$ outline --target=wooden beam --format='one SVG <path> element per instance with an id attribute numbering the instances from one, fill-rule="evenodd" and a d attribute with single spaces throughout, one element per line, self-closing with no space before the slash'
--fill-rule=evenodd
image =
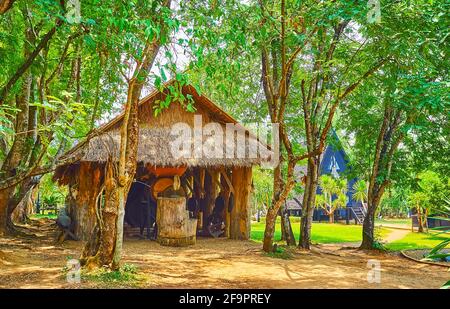
<path id="1" fill-rule="evenodd" d="M 228 176 L 225 170 L 225 169 L 221 168 L 223 169 L 220 169 L 220 172 L 223 177 L 225 180 L 230 190 L 233 194 L 235 194 L 235 190 L 233 184 L 232 186 L 232 182 Z"/>
<path id="2" fill-rule="evenodd" d="M 222 214 L 225 222 L 225 237 L 229 238 L 230 236 L 230 221 L 231 215 L 229 211 L 229 203 L 231 191 L 230 190 L 230 186 L 226 183 L 226 179 L 223 174 L 220 180 L 222 185 L 222 187 L 221 194 L 224 199 L 225 203 L 225 207 Z M 224 169 L 223 173 L 227 173 Z M 228 175 L 225 176 L 229 179 Z"/>
<path id="3" fill-rule="evenodd" d="M 185 177 L 183 174 L 182 181 L 183 185 L 184 185 L 188 188 L 190 192 L 189 193 L 193 195 L 194 194 L 194 190 L 192 186 L 191 186 L 188 178 L 193 176 L 189 176 Z M 195 178 L 194 176 L 193 178 Z M 187 195 L 189 195 L 188 193 Z"/>

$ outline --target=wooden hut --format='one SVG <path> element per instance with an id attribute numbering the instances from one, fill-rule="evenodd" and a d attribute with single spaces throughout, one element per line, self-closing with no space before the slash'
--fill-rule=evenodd
<path id="1" fill-rule="evenodd" d="M 141 191 L 149 190 L 151 200 L 159 202 L 159 198 L 173 198 L 181 197 L 186 201 L 191 198 L 201 202 L 200 211 L 193 216 L 192 211 L 189 216 L 196 221 L 194 233 L 207 235 L 206 226 L 214 210 L 219 195 L 223 198 L 222 203 L 227 206 L 222 210 L 223 222 L 223 236 L 235 239 L 248 239 L 250 231 L 250 208 L 249 201 L 252 184 L 252 166 L 271 159 L 271 149 L 205 96 L 199 94 L 191 85 L 185 85 L 180 88 L 185 99 L 194 101 L 195 112 L 189 112 L 186 108 L 186 101 L 168 99 L 169 89 L 176 82 L 169 82 L 162 91 L 155 90 L 139 102 L 139 128 L 138 165 L 135 182 L 130 191 L 125 211 L 130 213 L 134 203 L 131 197 L 138 191 L 137 185 L 141 184 Z M 68 185 L 69 189 L 66 205 L 74 223 L 72 229 L 75 236 L 85 240 L 89 238 L 95 226 L 102 198 L 104 165 L 109 157 L 117 161 L 120 145 L 120 129 L 123 119 L 123 113 L 96 130 L 94 136 L 79 143 L 60 158 L 60 164 L 55 172 L 54 178 L 61 185 Z M 193 142 L 191 148 L 181 154 L 173 147 L 173 141 L 181 137 L 174 132 L 177 123 L 178 127 L 189 127 L 194 135 L 201 131 L 201 139 Z M 167 216 L 157 216 L 161 221 L 158 231 L 168 230 Z M 219 141 L 222 149 L 214 148 L 205 155 L 211 139 L 215 142 Z M 154 108 L 162 104 L 169 106 L 156 115 Z M 173 181 L 180 181 L 180 188 L 174 189 Z M 189 213 L 178 213 L 178 221 Z M 222 131 L 223 138 L 216 139 L 218 131 Z M 191 238 L 185 238 L 186 243 L 191 243 Z M 168 209 L 173 206 L 162 206 Z"/>

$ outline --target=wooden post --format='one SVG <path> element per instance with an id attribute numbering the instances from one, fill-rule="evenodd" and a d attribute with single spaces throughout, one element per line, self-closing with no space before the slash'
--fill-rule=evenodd
<path id="1" fill-rule="evenodd" d="M 219 191 L 219 185 L 218 187 L 219 179 L 219 172 L 215 170 L 208 170 L 205 174 L 205 196 L 207 200 L 207 208 L 204 213 L 203 216 L 204 225 L 203 228 L 206 228 L 205 224 L 209 224 L 208 219 L 210 215 L 211 215 L 215 204 L 215 200 L 218 195 Z"/>
<path id="2" fill-rule="evenodd" d="M 251 193 L 252 169 L 251 167 L 234 167 L 232 170 L 232 182 L 235 192 L 234 200 L 236 201 L 231 213 L 230 224 L 230 238 L 247 240 L 250 236 L 250 203 L 249 201 Z"/>
<path id="3" fill-rule="evenodd" d="M 193 184 L 194 196 L 197 200 L 199 202 L 204 192 L 204 172 L 205 171 L 200 168 L 196 167 L 193 170 Z M 201 210 L 198 214 L 197 226 L 197 230 L 202 230 L 203 224 L 203 213 Z"/>
<path id="4" fill-rule="evenodd" d="M 220 177 L 221 189 L 221 194 L 224 199 L 225 203 L 225 207 L 223 212 L 223 216 L 225 223 L 225 237 L 229 238 L 230 231 L 229 226 L 230 228 L 230 215 L 228 211 L 228 206 L 231 189 L 227 182 L 225 176 L 224 178 L 224 173 L 226 173 L 226 171 L 221 171 Z"/>

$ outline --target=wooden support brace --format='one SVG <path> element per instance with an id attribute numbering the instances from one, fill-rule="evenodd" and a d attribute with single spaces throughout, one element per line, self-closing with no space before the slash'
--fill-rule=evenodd
<path id="1" fill-rule="evenodd" d="M 227 174 L 225 170 L 223 168 L 219 170 L 221 174 L 224 178 L 230 190 L 233 194 L 234 196 L 235 194 L 235 190 L 230 179 Z"/>

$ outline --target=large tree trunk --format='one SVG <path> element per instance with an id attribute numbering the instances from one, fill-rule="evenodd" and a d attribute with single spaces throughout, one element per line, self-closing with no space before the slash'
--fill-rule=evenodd
<path id="1" fill-rule="evenodd" d="M 9 233 L 8 222 L 8 213 L 7 215 L 8 202 L 11 198 L 13 194 L 14 188 L 15 187 L 11 187 L 0 191 L 0 236 L 2 235 L 6 235 Z"/>
<path id="2" fill-rule="evenodd" d="M 263 250 L 270 253 L 272 250 L 276 224 L 277 215 L 280 214 L 281 222 L 281 234 L 287 245 L 295 245 L 295 240 L 289 218 L 284 207 L 284 204 L 288 194 L 293 186 L 293 173 L 294 165 L 288 165 L 288 174 L 290 174 L 287 178 L 287 183 L 284 183 L 282 172 L 282 165 L 281 161 L 274 170 L 273 195 L 271 205 L 267 210 L 266 221 L 263 244 Z M 280 152 L 281 154 L 281 147 Z"/>
<path id="3" fill-rule="evenodd" d="M 288 167 L 288 174 L 286 183 L 283 187 L 283 189 L 279 195 L 274 195 L 272 201 L 272 205 L 268 208 L 266 218 L 266 223 L 264 235 L 263 245 L 263 249 L 265 252 L 269 252 L 273 251 L 273 241 L 275 229 L 277 215 L 281 207 L 285 201 L 289 193 L 292 189 L 295 183 L 294 180 L 294 169 L 295 165 L 293 162 L 289 162 Z"/>
<path id="4" fill-rule="evenodd" d="M 24 76 L 22 86 L 21 95 L 17 97 L 16 106 L 19 110 L 17 113 L 16 118 L 15 132 L 20 134 L 15 135 L 13 144 L 1 168 L 0 174 L 3 174 L 4 179 L 16 176 L 18 174 L 18 170 L 21 164 L 24 164 L 28 157 L 27 151 L 29 148 L 27 142 L 27 134 L 23 134 L 22 132 L 26 132 L 28 128 L 29 104 L 32 80 L 31 72 L 27 71 Z M 10 204 L 14 195 L 16 186 L 11 186 L 0 191 L 0 234 L 4 235 L 13 232 L 12 225 L 12 221 L 10 220 L 11 208 Z M 25 50 L 25 55 L 27 55 L 27 50 Z M 28 30 L 26 35 L 29 36 Z"/>
<path id="5" fill-rule="evenodd" d="M 105 176 L 105 205 L 102 212 L 102 216 L 98 223 L 98 231 L 93 234 L 90 242 L 86 246 L 81 259 L 87 270 L 90 270 L 105 266 L 115 269 L 119 269 L 122 251 L 123 241 L 123 226 L 125 210 L 125 206 L 127 195 L 132 183 L 137 164 L 137 151 L 138 135 L 139 129 L 137 119 L 138 102 L 143 85 L 136 85 L 136 79 L 132 79 L 129 84 L 127 104 L 124 121 L 121 130 L 121 155 L 117 167 L 110 157 L 108 161 Z"/>
<path id="6" fill-rule="evenodd" d="M 380 200 L 375 198 L 370 200 L 369 199 L 367 213 L 364 219 L 363 226 L 363 237 L 362 242 L 360 248 L 363 249 L 374 249 L 376 241 L 375 238 L 374 234 L 375 230 L 375 216 L 376 210 L 378 206 L 379 201 Z"/>
<path id="7" fill-rule="evenodd" d="M 122 126 L 120 130 L 121 136 L 118 166 L 110 162 L 108 164 L 107 173 L 105 173 L 105 207 L 103 212 L 102 223 L 99 227 L 99 233 L 93 237 L 100 235 L 100 240 L 98 248 L 92 245 L 84 256 L 87 262 L 86 265 L 90 269 L 107 265 L 114 269 L 119 269 L 123 243 L 123 226 L 124 220 L 126 199 L 136 172 L 139 131 L 138 112 L 138 105 L 143 87 L 160 47 L 159 38 L 151 42 L 147 43 L 143 51 L 141 60 L 137 65 L 131 79 L 128 84 L 128 90 Z M 87 254 L 91 256 L 95 248 L 97 251 L 94 258 L 86 257 Z M 164 6 L 170 8 L 171 1 L 169 0 L 164 2 Z M 161 30 L 161 35 L 164 35 L 164 26 Z"/>
<path id="8" fill-rule="evenodd" d="M 117 186 L 114 195 L 117 194 L 116 207 L 117 205 L 117 220 L 116 225 L 117 233 L 112 264 L 114 269 L 120 268 L 120 262 L 122 253 L 123 239 L 123 227 L 125 212 L 125 207 L 127 196 L 135 175 L 137 164 L 137 154 L 139 138 L 139 131 L 138 114 L 139 100 L 143 86 L 144 81 L 138 81 L 138 75 L 147 74 L 151 67 L 159 49 L 159 45 L 153 45 L 152 52 L 146 56 L 151 57 L 151 63 L 147 63 L 144 70 L 136 74 L 129 84 L 129 90 L 124 120 L 121 130 L 121 137 L 120 156 L 118 166 Z"/>
<path id="9" fill-rule="evenodd" d="M 36 184 L 32 178 L 26 178 L 21 184 L 17 186 L 17 189 L 15 193 L 12 197 L 8 202 L 7 217 L 7 225 L 10 229 L 12 233 L 16 232 L 14 228 L 14 224 L 13 215 L 14 211 L 18 208 L 19 205 L 27 202 L 26 199 L 29 193 Z M 24 222 L 26 219 L 26 214 L 23 214 L 19 221 Z"/>
<path id="10" fill-rule="evenodd" d="M 34 213 L 34 208 L 33 206 L 35 194 L 37 191 L 35 185 L 28 190 L 24 197 L 12 213 L 11 217 L 13 222 L 24 223 L 26 223 L 28 219 L 30 214 Z"/>
<path id="11" fill-rule="evenodd" d="M 403 111 L 398 109 L 396 112 L 388 102 L 385 106 L 383 122 L 380 127 L 375 148 L 375 154 L 373 162 L 372 171 L 369 182 L 367 215 L 364 220 L 362 234 L 363 238 L 360 249 L 376 249 L 376 241 L 374 235 L 374 226 L 375 214 L 386 187 L 389 183 L 393 160 L 393 156 L 404 137 L 404 132 L 396 134 L 398 130 L 402 120 L 401 116 Z M 408 116 L 406 122 L 413 120 Z M 379 180 L 381 174 L 384 180 Z"/>
<path id="12" fill-rule="evenodd" d="M 304 196 L 303 197 L 302 214 L 300 228 L 300 235 L 299 246 L 300 248 L 309 250 L 311 242 L 311 236 L 312 222 L 315 203 L 315 199 L 318 181 L 319 156 L 308 158 L 308 163 L 306 180 Z"/>
<path id="13" fill-rule="evenodd" d="M 97 199 L 101 189 L 102 189 L 102 172 L 99 166 L 85 162 L 81 162 L 77 182 L 69 186 L 69 193 L 66 201 L 67 203 L 67 211 L 72 220 L 72 232 L 79 240 L 89 240 L 97 223 L 96 215 L 97 211 L 96 209 Z"/>
<path id="14" fill-rule="evenodd" d="M 364 219 L 363 226 L 362 242 L 359 249 L 376 249 L 375 228 L 375 217 L 376 211 L 379 205 L 386 186 L 386 181 L 380 184 L 377 182 L 377 178 L 378 172 L 372 175 L 369 186 L 368 197 L 368 202 L 367 213 Z M 376 163 L 375 166 L 379 166 Z M 378 171 L 378 168 L 374 170 Z"/>
<path id="15" fill-rule="evenodd" d="M 98 220 L 97 230 L 93 232 L 92 238 L 86 245 L 81 257 L 81 263 L 89 270 L 90 270 L 103 266 L 113 267 L 113 260 L 115 247 L 117 236 L 117 227 L 116 227 L 118 215 L 118 185 L 116 179 L 116 166 L 111 160 L 107 162 L 105 177 L 105 188 L 104 205 L 96 205 L 97 211 L 102 216 L 97 216 Z"/>

